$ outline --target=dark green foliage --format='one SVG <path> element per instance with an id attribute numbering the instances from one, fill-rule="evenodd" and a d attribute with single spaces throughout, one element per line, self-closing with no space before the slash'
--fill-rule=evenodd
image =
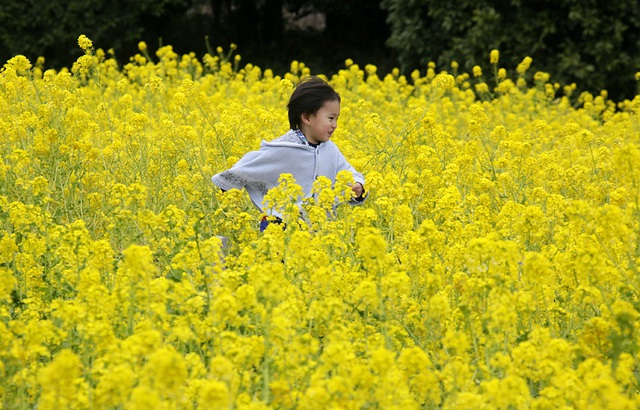
<path id="1" fill-rule="evenodd" d="M 333 0 L 325 0 L 326 5 L 324 9 L 326 13 L 327 25 L 325 36 L 328 42 L 327 47 L 334 50 L 341 49 L 347 51 L 336 57 L 341 59 L 340 64 L 344 64 L 344 58 L 348 57 L 363 65 L 369 63 L 377 65 L 381 72 L 388 72 L 397 65 L 395 54 L 384 44 L 390 33 L 386 20 L 387 13 L 380 8 L 379 1 L 363 0 L 338 1 Z"/>
<path id="2" fill-rule="evenodd" d="M 488 66 L 490 49 L 498 49 L 501 54 L 500 66 L 512 70 L 526 55 L 533 58 L 532 70 L 549 72 L 554 80 L 564 84 L 576 83 L 579 89 L 596 93 L 606 88 L 613 99 L 631 98 L 637 92 L 634 75 L 640 68 L 640 2 L 633 0 L 612 1 L 605 0 L 462 0 L 453 3 L 445 0 L 381 0 L 381 5 L 389 12 L 388 21 L 392 32 L 387 43 L 398 51 L 400 64 L 406 69 L 424 67 L 428 61 L 435 61 L 441 69 L 446 69 L 453 60 L 458 61 L 462 69 L 470 70 L 473 65 Z"/>
<path id="3" fill-rule="evenodd" d="M 393 51 L 385 45 L 389 32 L 386 22 L 386 12 L 380 8 L 379 0 L 257 0 L 253 2 L 249 0 L 212 0 L 214 23 L 211 30 L 211 37 L 216 45 L 224 45 L 230 42 L 237 43 L 239 52 L 250 62 L 262 67 L 269 67 L 280 73 L 288 69 L 292 60 L 302 61 L 315 72 L 332 73 L 344 67 L 345 59 L 350 58 L 363 65 L 369 63 L 378 65 L 381 70 L 389 70 L 397 65 Z M 302 19 L 318 17 L 320 13 L 324 17 L 317 21 L 323 28 L 319 30 L 317 26 L 297 27 L 288 23 Z"/>
<path id="4" fill-rule="evenodd" d="M 123 64 L 136 52 L 138 41 L 146 41 L 152 54 L 161 45 L 171 45 L 178 54 L 193 52 L 200 57 L 217 45 L 227 49 L 231 43 L 237 44 L 244 61 L 284 74 L 293 59 L 306 63 L 315 72 L 330 73 L 344 67 L 345 58 L 351 58 L 363 64 L 372 63 L 389 70 L 397 65 L 389 48 L 383 46 L 389 34 L 386 24 L 386 14 L 375 0 L 353 0 L 349 2 L 330 0 L 115 0 L 30 0 L 30 1 L 0 1 L 0 65 L 16 54 L 24 54 L 33 64 L 40 55 L 46 57 L 45 68 L 69 67 L 83 53 L 77 45 L 78 35 L 84 34 L 93 41 L 95 48 L 113 49 L 117 58 Z M 324 15 L 325 30 L 307 29 L 287 26 L 287 17 L 294 19 L 319 13 Z"/>
<path id="5" fill-rule="evenodd" d="M 26 1 L 0 1 L 0 61 L 5 61 L 17 54 L 23 54 L 33 62 L 40 56 L 46 57 L 46 67 L 69 66 L 82 52 L 77 46 L 78 35 L 84 34 L 92 40 L 97 48 L 113 49 L 118 53 L 125 52 L 136 46 L 142 34 L 145 30 L 160 26 L 173 14 L 183 15 L 186 11 L 185 0 L 138 0 L 134 1 L 122 0 L 77 0 L 73 1 L 47 0 L 30 0 Z"/>
<path id="6" fill-rule="evenodd" d="M 71 65 L 82 52 L 76 45 L 79 34 L 87 34 L 97 48 L 114 49 L 117 59 L 127 59 L 136 52 L 138 41 L 146 41 L 153 51 L 160 44 L 171 44 L 179 54 L 193 51 L 200 57 L 207 51 L 206 36 L 212 47 L 236 43 L 245 61 L 280 72 L 285 71 L 293 59 L 305 62 L 315 72 L 332 73 L 343 67 L 347 57 L 362 65 L 369 63 L 377 65 L 381 73 L 399 65 L 405 74 L 415 69 L 424 69 L 429 61 L 435 61 L 440 69 L 447 69 L 454 59 L 465 72 L 478 64 L 487 71 L 491 49 L 500 49 L 500 66 L 512 71 L 525 56 L 533 57 L 531 72 L 544 71 L 552 75 L 552 80 L 567 85 L 576 82 L 579 91 L 586 90 L 595 93 L 607 88 L 612 99 L 632 98 L 638 90 L 634 75 L 640 68 L 640 2 L 633 0 L 461 0 L 457 2 L 438 0 L 121 0 L 29 0 L 0 2 L 0 64 L 16 54 L 25 54 L 33 63 L 38 56 L 46 57 L 46 69 Z M 289 28 L 283 10 L 293 19 L 320 12 L 325 18 L 324 30 Z"/>

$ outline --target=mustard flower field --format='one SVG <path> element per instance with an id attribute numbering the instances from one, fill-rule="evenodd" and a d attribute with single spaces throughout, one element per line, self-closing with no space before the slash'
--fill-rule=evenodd
<path id="1" fill-rule="evenodd" d="M 244 191 L 222 192 L 211 183 L 211 176 L 233 165 L 243 154 L 288 131 L 286 104 L 294 85 L 311 70 L 295 60 L 284 76 L 242 61 L 232 46 L 203 56 L 177 55 L 169 45 L 152 54 L 142 42 L 139 54 L 122 64 L 109 51 L 95 50 L 90 39 L 80 35 L 79 45 L 85 52 L 70 69 L 53 71 L 18 54 L 0 70 L 0 409 L 635 409 L 639 407 L 640 299 L 640 97 L 614 103 L 603 93 L 575 95 L 576 85 L 555 85 L 552 73 L 530 72 L 531 59 L 524 56 L 518 68 L 501 68 L 499 51 L 492 50 L 485 66 L 462 74 L 455 63 L 447 67 L 429 66 L 406 77 L 346 61 L 344 69 L 327 79 L 343 97 L 339 126 L 333 138 L 351 164 L 365 175 L 369 198 L 360 206 L 334 204 L 348 200 L 349 177 L 316 180 L 315 196 L 303 202 L 309 222 L 297 219 L 300 189 L 288 174 L 267 198 L 285 214 L 286 230 L 275 224 L 260 234 L 259 215 Z"/>

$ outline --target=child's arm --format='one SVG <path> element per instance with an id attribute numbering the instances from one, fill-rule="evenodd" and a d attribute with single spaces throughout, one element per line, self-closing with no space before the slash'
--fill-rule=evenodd
<path id="1" fill-rule="evenodd" d="M 366 199 L 367 195 L 366 191 L 364 187 L 365 181 L 364 176 L 353 167 L 346 159 L 342 154 L 342 153 L 338 151 L 337 171 L 339 172 L 345 170 L 350 172 L 353 176 L 355 183 L 351 187 L 352 191 L 354 192 L 355 196 L 349 203 L 356 204 L 361 204 Z"/>
<path id="2" fill-rule="evenodd" d="M 364 192 L 364 187 L 360 182 L 356 182 L 351 188 L 354 193 L 356 198 L 358 198 L 362 196 Z"/>
<path id="3" fill-rule="evenodd" d="M 230 168 L 217 174 L 212 177 L 212 182 L 222 190 L 227 191 L 233 189 L 242 189 L 247 185 L 264 179 L 269 173 L 268 171 L 272 168 L 274 163 L 277 164 L 277 159 L 271 151 L 260 150 L 250 152 L 246 154 Z"/>
<path id="4" fill-rule="evenodd" d="M 361 204 L 366 199 L 367 195 L 366 191 L 362 183 L 358 182 L 356 182 L 351 188 L 355 195 L 355 199 L 354 197 L 350 202 L 354 204 Z"/>

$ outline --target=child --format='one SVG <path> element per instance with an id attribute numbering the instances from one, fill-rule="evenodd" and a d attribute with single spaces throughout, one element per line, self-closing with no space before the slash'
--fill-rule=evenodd
<path id="1" fill-rule="evenodd" d="M 224 191 L 234 188 L 238 189 L 245 188 L 254 204 L 266 214 L 270 211 L 262 207 L 264 197 L 268 190 L 277 186 L 280 175 L 284 173 L 292 174 L 296 181 L 303 189 L 305 196 L 309 196 L 315 179 L 322 175 L 334 182 L 338 171 L 346 170 L 352 173 L 355 182 L 352 187 L 355 198 L 352 202 L 363 202 L 365 195 L 363 175 L 355 170 L 344 157 L 336 145 L 330 139 L 337 126 L 340 109 L 340 96 L 329 84 L 319 77 L 312 76 L 302 80 L 293 92 L 287 105 L 290 130 L 282 136 L 270 142 L 262 141 L 260 149 L 246 154 L 231 168 L 212 177 L 212 182 Z M 262 220 L 260 226 L 262 232 L 269 223 L 266 215 Z M 281 222 L 276 214 L 276 222 Z"/>

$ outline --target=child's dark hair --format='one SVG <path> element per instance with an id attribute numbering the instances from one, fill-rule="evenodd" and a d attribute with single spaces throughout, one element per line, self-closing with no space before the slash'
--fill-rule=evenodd
<path id="1" fill-rule="evenodd" d="M 301 116 L 305 113 L 311 115 L 316 114 L 325 103 L 329 101 L 341 101 L 340 95 L 324 80 L 316 76 L 310 76 L 302 80 L 294 90 L 287 105 L 288 111 L 288 116 L 291 129 L 300 129 Z"/>

